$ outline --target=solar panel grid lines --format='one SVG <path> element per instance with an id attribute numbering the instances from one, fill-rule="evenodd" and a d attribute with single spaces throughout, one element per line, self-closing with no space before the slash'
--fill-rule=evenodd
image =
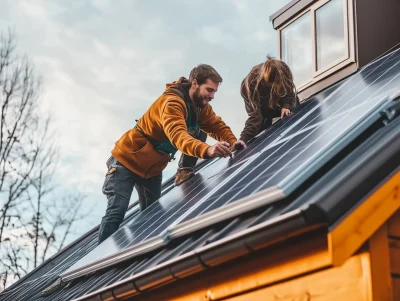
<path id="1" fill-rule="evenodd" d="M 384 84 L 376 91 L 375 91 L 373 95 L 369 96 L 367 100 L 370 99 L 374 99 L 374 95 L 385 88 L 390 83 L 395 81 L 400 75 L 400 67 L 399 70 L 396 76 L 392 77 L 388 82 Z M 320 149 L 316 155 L 316 160 L 317 160 L 323 156 L 319 156 L 326 151 L 330 145 L 332 144 L 342 138 L 339 134 L 332 142 L 331 144 L 326 146 Z M 331 130 L 337 125 L 345 119 L 345 117 L 349 117 L 350 113 L 354 113 L 352 114 L 358 113 L 358 110 L 353 110 L 353 112 L 348 111 L 346 115 L 344 116 L 327 130 Z M 357 125 L 358 121 L 357 122 L 357 118 L 347 118 L 347 120 L 351 120 L 352 122 L 351 124 L 346 127 L 350 128 Z M 282 186 L 286 186 L 289 185 L 289 181 L 293 181 L 290 176 L 283 181 Z M 377 107 L 379 107 L 383 104 L 378 102 L 374 104 L 373 103 L 372 110 Z M 375 97 L 375 99 L 385 101 L 383 100 L 388 100 L 388 98 L 380 97 Z M 387 72 L 392 68 L 396 66 L 400 66 L 400 62 L 398 62 L 390 68 Z M 303 168 L 303 174 L 306 169 L 306 166 L 302 166 L 301 168 Z M 288 189 L 283 189 L 289 193 L 291 192 L 287 190 L 290 190 Z M 343 128 L 341 134 L 345 132 Z M 386 72 L 381 75 L 382 77 Z M 354 131 L 358 129 L 356 128 L 355 127 Z M 374 82 L 377 80 L 375 78 Z M 370 109 L 371 111 L 371 106 Z"/>
<path id="2" fill-rule="evenodd" d="M 320 121 L 314 124 L 307 127 L 304 127 L 300 130 L 294 133 L 281 138 L 267 146 L 264 150 L 265 151 L 269 150 L 271 148 L 289 140 L 295 137 L 296 136 L 308 131 L 311 129 L 315 128 L 325 123 L 327 123 L 342 116 L 347 114 L 349 110 L 353 111 L 353 109 L 348 109 L 347 110 L 331 116 L 329 117 L 325 120 Z M 363 103 L 355 106 L 357 107 L 353 108 L 356 109 L 359 107 L 362 107 L 366 105 L 366 103 Z"/>
<path id="3" fill-rule="evenodd" d="M 360 83 L 362 80 L 359 75 L 368 69 L 363 68 L 360 73 L 357 73 L 351 76 L 348 80 L 343 83 L 329 95 L 325 98 L 323 102 L 321 102 L 316 106 L 309 110 L 307 112 L 303 117 L 303 118 L 288 128 L 278 136 L 283 137 L 289 132 L 300 122 L 304 121 L 306 117 L 314 113 L 318 109 L 339 93 L 344 92 L 340 89 L 346 88 L 350 85 L 350 90 L 346 91 L 346 93 L 342 94 L 339 99 L 336 99 L 335 102 L 336 103 L 344 97 L 351 91 L 355 88 L 353 81 L 358 79 L 356 85 Z M 389 59 L 396 54 L 394 53 L 385 59 L 382 63 L 383 65 L 386 62 L 391 62 L 394 61 Z M 315 120 L 316 116 L 310 120 L 308 120 L 307 124 L 303 126 L 300 130 L 304 129 L 308 125 Z M 373 72 L 379 68 L 379 65 L 372 70 L 368 73 L 367 77 L 373 73 Z M 343 106 L 347 105 L 347 102 L 341 107 L 335 111 L 339 111 Z M 332 104 L 327 107 L 324 107 L 325 110 L 335 104 Z M 359 94 L 363 92 L 363 90 L 359 92 Z M 364 90 L 367 88 L 365 86 Z"/>
<path id="4" fill-rule="evenodd" d="M 217 191 L 223 187 L 229 181 L 239 173 L 247 166 L 252 162 L 258 157 L 258 153 L 249 158 L 244 163 L 240 164 L 241 166 L 238 168 L 230 175 L 220 183 L 214 189 L 209 192 L 198 202 L 183 216 L 179 217 L 171 226 L 172 226 L 178 223 L 185 218 L 185 216 L 197 208 L 201 203 L 201 202 L 206 200 L 211 196 Z"/>
<path id="5" fill-rule="evenodd" d="M 219 159 L 207 164 L 191 179 L 180 186 L 173 188 L 157 202 L 125 223 L 111 238 L 102 244 L 106 252 L 93 252 L 70 269 L 78 269 L 95 261 L 100 261 L 106 256 L 114 256 L 123 250 L 133 248 L 154 237 L 160 238 L 180 225 L 209 212 L 217 210 L 270 187 L 281 187 L 286 194 L 294 187 L 301 183 L 300 175 L 305 175 L 305 171 L 312 171 L 325 162 L 337 150 L 331 150 L 332 146 L 358 127 L 370 113 L 382 104 L 388 91 L 395 89 L 400 70 L 399 65 L 400 58 L 398 50 L 370 65 L 341 83 L 322 92 L 298 107 L 291 116 L 273 125 L 250 144 L 249 148 L 235 154 L 233 160 Z"/>
<path id="6" fill-rule="evenodd" d="M 197 193 L 194 197 L 195 197 L 200 193 L 206 189 L 209 185 L 205 185 L 201 191 Z M 154 224 L 154 223 L 151 225 L 143 225 L 138 227 L 144 227 L 153 226 Z M 214 187 L 208 194 L 208 195 L 212 194 L 211 192 L 215 191 Z M 188 201 L 187 201 L 185 205 L 180 208 L 185 207 L 186 204 L 190 204 L 190 200 Z M 162 216 L 166 215 L 168 212 L 167 210 Z M 160 227 L 156 227 L 152 233 L 159 228 Z M 221 174 L 223 174 L 227 173 L 228 170 L 224 170 L 226 171 Z M 218 190 L 220 185 L 221 186 L 222 186 L 220 183 L 217 188 Z M 197 186 L 194 188 L 196 189 L 201 185 Z M 215 181 L 214 181 L 209 184 L 211 184 L 215 183 Z M 191 209 L 195 209 L 192 205 Z M 137 229 L 134 231 L 138 231 L 141 229 Z M 177 202 L 174 206 L 178 205 L 178 203 Z M 157 219 L 155 222 L 156 222 L 159 220 Z M 248 159 L 246 162 L 249 161 Z M 198 203 L 199 201 L 195 202 Z M 205 197 L 201 198 L 204 199 L 204 198 Z M 239 163 L 238 165 L 240 165 Z"/>
<path id="7" fill-rule="evenodd" d="M 276 175 L 287 167 L 296 159 L 302 154 L 306 151 L 306 148 L 301 151 L 294 157 L 285 164 L 272 175 L 267 181 L 250 192 L 250 194 L 254 193 L 265 187 L 268 187 L 267 183 L 272 179 L 276 178 Z M 271 166 L 270 164 L 265 170 L 258 174 L 246 185 L 227 200 L 215 207 L 221 207 L 229 203 L 238 196 L 241 192 L 245 190 L 266 172 Z M 214 207 L 213 203 L 218 201 L 222 197 L 220 197 L 212 202 L 208 202 L 209 204 L 205 209 L 200 212 L 196 212 L 197 216 L 203 214 L 209 210 L 207 209 Z M 315 132 L 315 129 L 308 134 L 308 135 L 291 147 L 288 151 L 292 150 L 294 148 L 314 132 Z M 333 131 L 331 131 L 340 121 L 344 118 L 342 118 L 327 129 L 327 135 Z M 321 153 L 329 147 L 329 143 L 324 143 L 327 145 L 319 152 Z M 190 218 L 195 218 L 195 215 L 185 217 L 184 221 L 190 220 Z M 337 102 L 344 97 L 343 95 L 333 102 L 332 106 Z M 355 95 L 352 99 L 356 98 L 356 97 L 362 93 L 366 88 L 365 87 L 362 91 Z M 327 99 L 329 99 L 338 93 L 331 93 Z M 280 159 L 283 159 L 283 155 L 281 158 L 272 163 L 272 165 L 278 163 Z M 315 108 L 310 112 L 305 115 L 310 117 L 311 113 L 317 108 Z M 270 149 L 270 146 L 266 146 L 262 151 L 263 152 L 268 149 Z M 308 125 L 317 118 L 315 117 L 305 125 Z M 339 111 L 346 104 L 344 104 L 336 110 Z M 265 162 L 268 158 L 267 156 L 259 165 Z M 328 137 L 325 135 L 320 135 L 320 137 L 324 138 Z M 236 180 L 239 182 L 244 180 L 244 178 Z M 384 72 L 384 73 L 388 72 L 393 66 Z M 379 79 L 382 75 L 374 80 L 374 82 Z M 281 147 L 274 151 L 274 153 L 278 151 Z M 368 73 L 371 74 L 375 69 Z M 288 178 L 290 182 L 290 177 L 286 177 L 287 180 Z M 384 87 L 381 87 L 376 93 Z M 324 102 L 319 106 L 321 106 L 326 102 Z M 311 142 L 312 145 L 316 142 Z M 349 113 L 344 116 L 347 117 Z M 304 162 L 305 165 L 308 162 Z M 351 78 L 354 79 L 355 77 Z"/>
<path id="8" fill-rule="evenodd" d="M 198 215 L 196 218 L 192 218 L 167 229 L 168 230 L 164 234 L 167 240 L 174 239 L 200 229 L 204 228 L 205 224 L 214 224 L 249 211 L 274 202 L 281 199 L 285 196 L 283 192 L 275 187 L 269 187 L 267 190 L 258 195 L 251 195 L 244 199 L 238 203 L 231 203 L 223 207 L 219 207 L 208 211 L 207 213 Z M 215 201 L 210 203 L 215 205 Z"/>

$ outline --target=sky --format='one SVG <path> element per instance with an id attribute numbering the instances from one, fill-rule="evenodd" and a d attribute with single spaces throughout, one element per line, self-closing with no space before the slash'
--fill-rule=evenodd
<path id="1" fill-rule="evenodd" d="M 201 1 L 166 0 L 70 0 L 0 0 L 0 30 L 14 29 L 17 35 L 18 51 L 29 56 L 43 80 L 43 89 L 41 97 L 43 114 L 52 112 L 61 159 L 56 176 L 62 187 L 61 191 L 80 189 L 87 195 L 84 206 L 90 209 L 90 215 L 80 229 L 83 233 L 100 223 L 106 209 L 107 199 L 101 192 L 106 170 L 105 162 L 109 157 L 115 143 L 164 91 L 165 85 L 183 76 L 188 77 L 192 68 L 201 63 L 211 64 L 224 79 L 211 104 L 214 110 L 231 128 L 235 135 L 239 136 L 247 117 L 243 101 L 239 92 L 240 83 L 253 66 L 264 61 L 267 55 L 277 56 L 277 34 L 268 17 L 289 2 L 289 0 L 208 0 Z M 168 165 L 163 174 L 164 181 L 175 174 L 178 159 Z M 131 202 L 137 199 L 134 193 Z"/>

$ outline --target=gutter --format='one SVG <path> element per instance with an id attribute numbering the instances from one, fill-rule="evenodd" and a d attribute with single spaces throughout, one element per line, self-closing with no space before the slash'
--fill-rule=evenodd
<path id="1" fill-rule="evenodd" d="M 92 301 L 115 300 L 123 297 L 125 298 L 132 297 L 139 294 L 143 291 L 153 287 L 166 284 L 176 280 L 181 279 L 215 266 L 250 253 L 266 246 L 268 242 L 271 242 L 277 239 L 285 239 L 293 236 L 301 230 L 304 230 L 310 223 L 305 219 L 306 211 L 315 209 L 307 206 L 307 208 L 294 210 L 270 220 L 217 241 L 175 258 L 116 283 L 84 296 L 73 300 L 76 301 L 88 300 Z"/>

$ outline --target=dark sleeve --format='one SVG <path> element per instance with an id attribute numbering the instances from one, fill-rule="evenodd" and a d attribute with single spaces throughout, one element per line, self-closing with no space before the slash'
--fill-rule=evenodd
<path id="1" fill-rule="evenodd" d="M 288 95 L 281 99 L 279 103 L 282 108 L 287 108 L 292 110 L 299 104 L 299 100 L 297 94 L 293 92 L 292 94 Z"/>
<path id="2" fill-rule="evenodd" d="M 251 139 L 253 138 L 259 133 L 262 126 L 263 120 L 261 109 L 258 105 L 255 109 L 250 105 L 249 101 L 246 101 L 246 97 L 244 93 L 244 88 L 243 83 L 242 81 L 241 90 L 241 94 L 245 101 L 245 108 L 248 115 L 248 117 L 245 123 L 245 126 L 241 133 L 240 138 L 240 140 L 244 141 L 246 143 Z"/>

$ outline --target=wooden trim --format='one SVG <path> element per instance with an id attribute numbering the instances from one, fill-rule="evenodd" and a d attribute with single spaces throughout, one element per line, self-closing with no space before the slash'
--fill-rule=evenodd
<path id="1" fill-rule="evenodd" d="M 390 261 L 389 247 L 389 243 L 387 229 L 387 224 L 385 223 L 371 238 L 369 241 L 369 254 L 370 258 L 371 280 L 371 290 L 372 300 L 377 301 L 382 301 L 393 300 L 393 296 L 392 283 Z"/>
<path id="2" fill-rule="evenodd" d="M 355 29 L 356 31 L 354 11 L 355 1 L 356 0 L 348 0 L 347 3 L 347 13 L 348 41 L 349 41 L 348 46 L 349 47 L 348 51 L 348 56 L 350 61 L 353 62 L 357 62 L 356 55 L 356 34 Z"/>
<path id="3" fill-rule="evenodd" d="M 357 71 L 357 67 L 355 63 L 351 63 L 334 73 L 318 81 L 311 84 L 305 89 L 298 93 L 301 102 L 306 99 L 307 99 L 311 96 L 330 86 L 335 84 L 339 81 L 349 76 L 355 72 Z"/>
<path id="4" fill-rule="evenodd" d="M 400 277 L 400 239 L 395 239 L 391 238 L 390 240 L 389 238 L 390 254 L 390 260 L 391 272 L 392 274 L 398 276 L 396 277 Z"/>
<path id="5" fill-rule="evenodd" d="M 372 300 L 370 297 L 370 284 L 369 269 L 367 252 L 351 257 L 342 267 L 332 268 L 328 269 L 281 283 L 244 294 L 223 300 L 236 301 L 261 300 L 266 301 L 274 301 L 278 300 L 293 301 L 323 301 L 335 301 L 342 300 L 361 301 Z M 222 300 L 220 299 L 212 298 L 211 300 Z"/>
<path id="6" fill-rule="evenodd" d="M 393 300 L 396 301 L 400 300 L 400 278 L 395 277 L 395 278 L 391 279 L 393 280 Z"/>
<path id="7" fill-rule="evenodd" d="M 312 43 L 312 77 L 311 81 L 312 83 L 316 75 L 317 67 L 317 40 L 316 21 L 316 14 L 315 16 L 316 11 L 315 9 L 311 9 L 310 11 L 311 15 L 311 29 L 312 35 L 311 33 Z M 329 0 L 323 0 L 326 1 L 331 1 Z"/>
<path id="8" fill-rule="evenodd" d="M 237 260 L 229 262 L 186 278 L 182 279 L 166 288 L 164 287 L 146 292 L 144 292 L 138 296 L 138 300 L 173 300 L 177 301 L 184 300 L 217 300 L 231 297 L 235 295 L 259 289 L 261 287 L 271 285 L 283 281 L 330 267 L 330 259 L 327 246 L 326 228 L 322 228 L 292 239 L 252 253 Z"/>
<path id="9" fill-rule="evenodd" d="M 280 27 L 295 17 L 300 13 L 319 0 L 300 0 L 299 2 L 295 4 L 289 9 L 284 12 L 280 15 L 273 19 L 272 24 L 274 29 L 276 29 Z"/>
<path id="10" fill-rule="evenodd" d="M 282 54 L 282 30 L 293 23 L 297 20 L 302 17 L 309 12 L 310 12 L 311 23 L 311 27 L 310 29 L 311 31 L 312 47 L 314 47 L 314 36 L 313 38 L 314 33 L 313 18 L 311 8 L 308 8 L 294 18 L 288 23 L 278 29 L 278 53 L 281 55 L 279 56 L 281 60 L 282 60 L 283 55 Z M 301 83 L 296 89 L 299 91 L 312 83 L 314 74 L 312 69 L 311 79 L 310 77 L 306 82 Z M 314 48 L 312 52 L 313 58 L 314 62 L 315 61 L 314 54 Z"/>
<path id="11" fill-rule="evenodd" d="M 298 19 L 302 17 L 304 15 L 311 10 L 311 7 L 309 7 L 309 8 L 305 10 L 298 15 L 294 18 L 290 20 L 291 21 L 285 24 L 277 30 L 281 31 L 282 30 L 293 23 Z"/>
<path id="12" fill-rule="evenodd" d="M 400 239 L 400 210 L 398 210 L 390 219 L 388 222 L 388 235 L 392 237 L 395 237 Z"/>
<path id="13" fill-rule="evenodd" d="M 272 21 L 295 5 L 297 3 L 303 0 L 293 0 L 289 2 L 289 3 L 282 7 L 277 11 L 271 15 L 270 14 L 269 20 Z"/>
<path id="14" fill-rule="evenodd" d="M 278 59 L 281 60 L 282 60 L 282 52 L 281 37 L 281 30 L 277 30 L 278 38 Z"/>
<path id="15" fill-rule="evenodd" d="M 333 73 L 338 68 L 332 69 L 336 66 L 347 60 L 349 64 L 352 61 L 348 61 L 350 58 L 349 53 L 349 47 L 350 43 L 349 38 L 349 23 L 350 21 L 348 17 L 349 16 L 348 11 L 348 1 L 351 2 L 351 0 L 341 0 L 343 3 L 343 9 L 344 31 L 344 38 L 346 45 L 346 54 L 335 61 L 324 67 L 319 70 L 317 69 L 318 65 L 317 60 L 317 40 L 316 21 L 314 25 L 315 29 L 315 42 L 314 40 L 315 46 L 315 66 L 313 79 L 318 81 L 317 77 L 326 72 Z M 316 14 L 318 9 L 319 9 L 332 0 L 324 0 L 319 6 L 314 8 L 314 16 L 316 20 L 316 18 Z"/>
<path id="16" fill-rule="evenodd" d="M 353 254 L 371 237 L 373 233 L 377 231 L 400 207 L 399 189 L 400 181 L 400 171 L 395 174 L 374 192 L 355 209 L 332 229 L 328 235 L 328 246 L 333 265 L 338 266 L 342 264 Z"/>

